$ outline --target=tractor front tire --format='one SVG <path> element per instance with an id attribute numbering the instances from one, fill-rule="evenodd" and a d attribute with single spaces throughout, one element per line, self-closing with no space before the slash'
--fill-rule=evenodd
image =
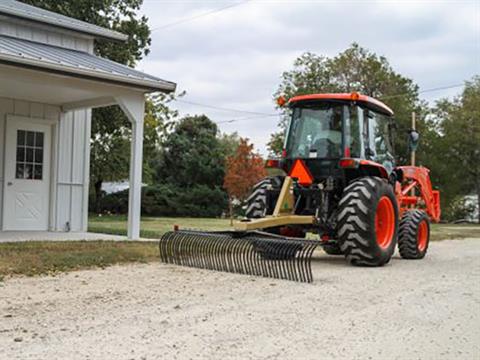
<path id="1" fill-rule="evenodd" d="M 400 224 L 398 240 L 398 247 L 401 257 L 405 259 L 421 259 L 425 257 L 428 248 L 430 235 L 430 227 L 428 214 L 421 210 L 411 210 L 405 212 L 401 220 Z"/>
<path id="2" fill-rule="evenodd" d="M 364 177 L 355 181 L 345 188 L 339 204 L 337 223 L 337 233 L 340 249 L 350 264 L 360 266 L 382 266 L 389 262 L 395 250 L 398 228 L 398 207 L 392 186 L 386 180 L 376 177 Z"/>
<path id="3" fill-rule="evenodd" d="M 268 177 L 262 180 L 254 186 L 250 195 L 246 201 L 246 207 L 245 216 L 250 219 L 261 218 L 271 214 L 273 210 L 269 212 L 269 207 L 267 203 L 267 189 L 275 189 L 280 190 L 283 184 L 284 178 L 283 176 L 275 176 L 273 177 Z"/>

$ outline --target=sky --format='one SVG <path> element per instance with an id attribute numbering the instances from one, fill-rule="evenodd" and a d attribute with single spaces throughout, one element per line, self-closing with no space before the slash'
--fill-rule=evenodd
<path id="1" fill-rule="evenodd" d="M 331 57 L 346 49 L 351 43 L 356 42 L 374 52 L 386 57 L 396 72 L 413 79 L 422 90 L 461 84 L 476 74 L 480 75 L 480 0 L 422 1 L 396 1 L 250 0 L 218 1 L 164 0 L 145 0 L 140 12 L 148 17 L 152 31 L 151 53 L 138 64 L 138 69 L 167 80 L 176 82 L 178 91 L 186 91 L 186 95 L 171 105 L 183 115 L 206 114 L 213 121 L 219 123 L 220 130 L 227 133 L 236 132 L 252 141 L 259 152 L 267 154 L 266 144 L 272 132 L 277 130 L 278 117 L 274 106 L 273 95 L 281 80 L 282 72 L 292 69 L 294 60 L 306 51 Z M 424 93 L 420 96 L 432 104 L 439 98 L 452 97 L 461 93 L 462 87 Z M 235 111 L 214 109 L 208 106 L 239 110 Z"/>

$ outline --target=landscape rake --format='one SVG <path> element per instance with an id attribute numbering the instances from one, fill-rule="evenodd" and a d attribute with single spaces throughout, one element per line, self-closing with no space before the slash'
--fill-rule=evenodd
<path id="1" fill-rule="evenodd" d="M 275 278 L 303 282 L 312 282 L 311 260 L 314 250 L 320 243 L 316 241 L 283 237 L 258 231 L 244 232 L 209 232 L 189 230 L 179 230 L 165 233 L 160 240 L 160 256 L 162 261 L 166 263 L 219 271 Z"/>

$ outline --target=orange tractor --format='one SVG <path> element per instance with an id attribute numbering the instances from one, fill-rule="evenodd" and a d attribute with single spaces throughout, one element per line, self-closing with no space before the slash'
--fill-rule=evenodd
<path id="1" fill-rule="evenodd" d="M 280 169 L 283 174 L 266 178 L 254 186 L 246 207 L 246 218 L 235 224 L 235 232 L 209 232 L 182 230 L 166 234 L 160 242 L 161 258 L 167 262 L 212 269 L 306 281 L 312 281 L 310 263 L 314 248 L 320 246 L 330 255 L 343 255 L 352 265 L 381 266 L 389 262 L 397 244 L 401 256 L 406 259 L 422 259 L 427 252 L 430 233 L 430 221 L 439 222 L 440 206 L 439 192 L 432 189 L 428 168 L 412 166 L 395 166 L 393 139 L 395 127 L 392 110 L 380 101 L 357 93 L 340 94 L 316 94 L 293 97 L 285 104 L 292 111 L 281 159 L 267 160 L 267 167 Z M 412 129 L 409 134 L 409 143 L 412 149 L 417 145 L 419 134 Z M 317 234 L 317 240 L 306 240 L 307 233 Z"/>

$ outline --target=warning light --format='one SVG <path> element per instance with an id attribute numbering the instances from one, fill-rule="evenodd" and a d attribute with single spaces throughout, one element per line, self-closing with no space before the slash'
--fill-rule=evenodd
<path id="1" fill-rule="evenodd" d="M 295 178 L 297 179 L 299 184 L 305 186 L 311 185 L 313 181 L 313 177 L 310 172 L 308 168 L 306 166 L 303 160 L 297 159 L 294 164 L 291 170 L 289 175 L 291 178 Z"/>
<path id="2" fill-rule="evenodd" d="M 283 107 L 286 103 L 287 101 L 285 97 L 283 96 L 279 96 L 276 101 L 278 106 L 281 107 Z"/>
<path id="3" fill-rule="evenodd" d="M 359 93 L 355 92 L 352 92 L 350 98 L 351 96 L 351 100 L 355 101 L 359 100 L 360 96 Z"/>

